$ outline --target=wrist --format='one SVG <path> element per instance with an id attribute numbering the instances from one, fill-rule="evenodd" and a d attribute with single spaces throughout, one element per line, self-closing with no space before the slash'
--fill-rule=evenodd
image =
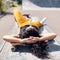
<path id="1" fill-rule="evenodd" d="M 39 36 L 38 38 L 37 36 L 37 41 L 41 41 Z"/>
<path id="2" fill-rule="evenodd" d="M 21 43 L 25 43 L 26 42 L 25 39 L 21 39 Z"/>
<path id="3" fill-rule="evenodd" d="M 20 39 L 19 43 L 22 44 L 26 42 L 22 39 Z"/>

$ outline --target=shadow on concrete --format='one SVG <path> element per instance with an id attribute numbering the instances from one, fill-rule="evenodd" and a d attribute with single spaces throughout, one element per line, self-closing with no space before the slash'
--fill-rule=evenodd
<path id="1" fill-rule="evenodd" d="M 14 48 L 11 48 L 14 53 L 15 52 L 26 52 L 30 53 L 31 51 L 29 50 L 31 50 L 29 46 L 30 45 L 24 46 L 17 45 L 13 47 L 15 47 L 15 51 L 14 49 L 13 51 Z M 60 46 L 52 43 L 49 45 L 48 46 L 48 50 L 47 48 L 48 52 L 60 51 Z"/>
<path id="2" fill-rule="evenodd" d="M 10 49 L 14 52 L 26 52 L 30 53 L 31 52 L 29 46 L 25 45 L 26 46 L 20 45 L 15 45 L 17 46 L 13 46 L 15 47 Z"/>
<path id="3" fill-rule="evenodd" d="M 52 44 L 50 45 L 49 46 L 48 52 L 49 50 L 49 52 L 60 51 L 60 45 Z"/>
<path id="4" fill-rule="evenodd" d="M 7 15 L 13 15 L 13 13 L 9 12 L 3 12 L 0 14 L 0 18 L 1 18 Z"/>
<path id="5" fill-rule="evenodd" d="M 51 7 L 52 8 L 53 7 L 60 8 L 60 0 L 28 0 L 30 1 L 36 5 L 40 7 Z"/>

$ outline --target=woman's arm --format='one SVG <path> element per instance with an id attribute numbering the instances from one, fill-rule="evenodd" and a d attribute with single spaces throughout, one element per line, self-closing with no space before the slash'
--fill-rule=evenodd
<path id="1" fill-rule="evenodd" d="M 8 42 L 12 44 L 15 44 L 20 43 L 18 44 L 22 43 L 20 44 L 24 43 L 31 44 L 29 43 L 33 43 L 37 42 L 33 40 L 32 41 L 33 37 L 21 39 L 21 37 L 20 39 L 18 35 L 5 35 L 7 36 L 3 36 L 3 39 Z"/>
<path id="2" fill-rule="evenodd" d="M 7 35 L 3 37 L 4 40 L 11 43 L 28 43 L 28 44 L 37 42 L 38 41 L 46 41 L 47 39 L 47 41 L 55 38 L 56 36 L 56 34 L 54 33 L 51 33 L 47 34 L 40 34 L 41 37 L 35 37 L 31 36 L 28 38 L 26 38 L 22 39 L 18 37 L 20 36 L 16 35 L 11 36 L 13 35 Z"/>
<path id="3" fill-rule="evenodd" d="M 54 33 L 51 33 L 47 34 L 40 34 L 41 37 L 35 37 L 31 40 L 39 41 L 43 41 L 47 42 L 52 39 L 54 39 L 57 35 Z"/>
<path id="4" fill-rule="evenodd" d="M 40 34 L 41 37 L 40 38 L 39 37 L 40 41 L 49 40 L 54 39 L 57 35 L 54 33 L 50 33 L 46 34 Z"/>
<path id="5" fill-rule="evenodd" d="M 23 43 L 25 42 L 21 39 L 20 39 L 18 35 L 5 35 L 7 36 L 3 36 L 3 39 L 8 42 L 13 43 Z"/>

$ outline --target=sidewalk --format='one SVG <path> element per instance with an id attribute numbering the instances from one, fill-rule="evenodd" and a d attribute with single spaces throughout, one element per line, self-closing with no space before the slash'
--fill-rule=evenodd
<path id="1" fill-rule="evenodd" d="M 16 9 L 20 9 L 21 11 L 21 7 L 15 7 L 8 9 L 5 13 L 5 14 L 0 16 L 0 52 L 2 50 L 2 46 L 4 46 L 5 41 L 3 40 L 3 36 L 9 34 L 13 34 L 9 31 L 13 31 L 12 30 L 14 27 L 15 23 L 13 22 L 15 22 L 13 16 L 13 10 Z"/>

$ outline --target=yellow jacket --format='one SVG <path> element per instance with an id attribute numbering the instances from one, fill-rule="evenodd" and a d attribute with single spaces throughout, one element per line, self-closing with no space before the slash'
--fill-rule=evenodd
<path id="1" fill-rule="evenodd" d="M 38 21 L 33 21 L 35 22 L 30 21 L 22 15 L 22 13 L 18 10 L 14 10 L 14 14 L 13 12 L 15 20 L 17 23 L 19 27 L 23 27 L 25 25 L 29 24 L 35 26 L 39 28 L 39 27 L 43 25 Z"/>

